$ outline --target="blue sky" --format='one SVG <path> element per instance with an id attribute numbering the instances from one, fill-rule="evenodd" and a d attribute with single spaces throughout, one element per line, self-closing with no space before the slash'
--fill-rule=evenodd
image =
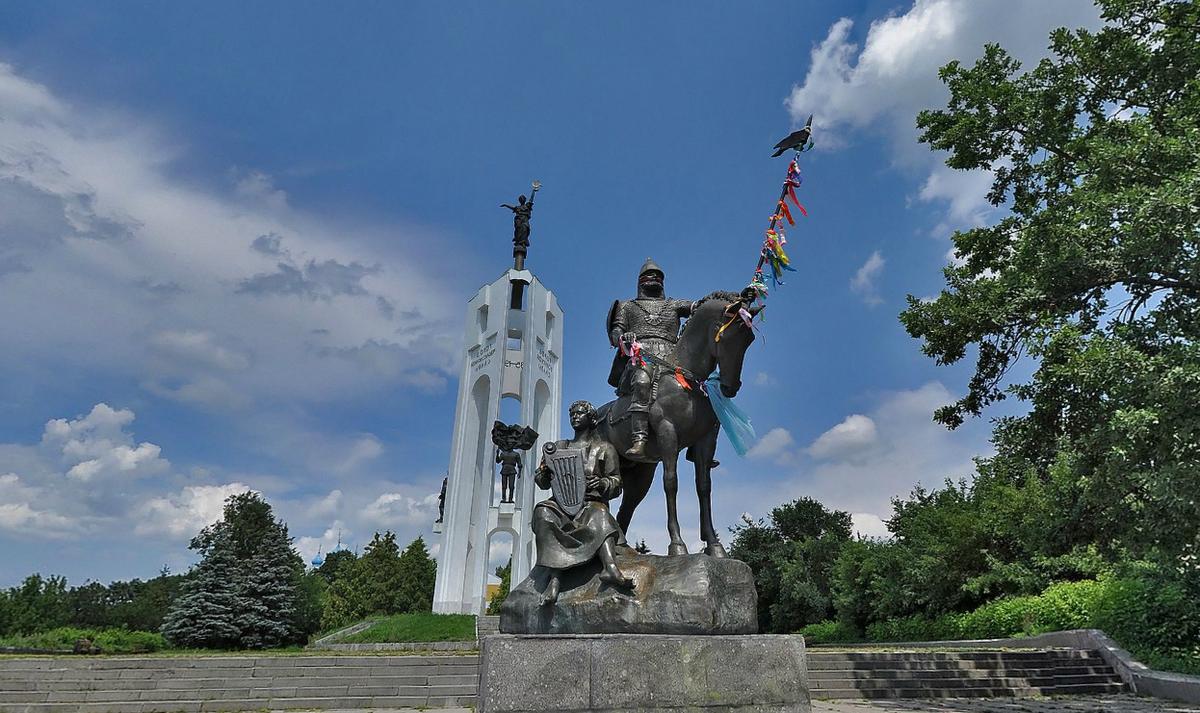
<path id="1" fill-rule="evenodd" d="M 815 113 L 817 149 L 805 155 L 801 199 L 811 213 L 788 237 L 798 273 L 773 295 L 737 401 L 752 415 L 762 440 L 741 460 L 724 443 L 715 485 L 719 527 L 804 494 L 853 513 L 860 532 L 880 535 L 892 496 L 970 473 L 971 457 L 988 452 L 986 421 L 948 433 L 930 422 L 931 411 L 963 389 L 965 369 L 934 367 L 895 319 L 907 295 L 936 295 L 954 230 L 995 219 L 982 200 L 988 176 L 953 173 L 915 139 L 914 113 L 945 101 L 935 68 L 952 58 L 973 59 L 986 41 L 998 41 L 1026 60 L 1042 56 L 1050 28 L 1096 24 L 1094 8 L 1082 1 L 919 0 L 910 2 L 625 3 L 357 3 L 349 10 L 316 3 L 124 3 L 119 9 L 79 3 L 8 3 L 0 29 L 0 546 L 0 587 L 33 572 L 64 574 L 74 582 L 152 576 L 163 564 L 181 572 L 192 560 L 186 540 L 218 514 L 223 496 L 248 487 L 263 492 L 289 524 L 305 557 L 338 537 L 358 547 L 378 528 L 427 537 L 448 452 L 465 300 L 509 263 L 511 216 L 500 207 L 540 178 L 529 265 L 564 307 L 564 398 L 605 401 L 609 351 L 601 322 L 611 299 L 632 296 L 638 266 L 649 255 L 666 267 L 668 293 L 684 298 L 745 286 L 786 165 L 768 156 L 775 141 Z M 661 496 L 640 510 L 631 534 L 665 550 Z M 686 537 L 696 539 L 694 498 L 680 495 Z"/>

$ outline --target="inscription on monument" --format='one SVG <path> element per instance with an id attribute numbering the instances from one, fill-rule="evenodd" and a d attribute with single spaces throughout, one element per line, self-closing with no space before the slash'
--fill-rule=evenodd
<path id="1" fill-rule="evenodd" d="M 470 364 L 472 370 L 479 370 L 491 364 L 492 359 L 497 351 L 495 345 L 490 345 L 477 355 L 472 357 Z"/>

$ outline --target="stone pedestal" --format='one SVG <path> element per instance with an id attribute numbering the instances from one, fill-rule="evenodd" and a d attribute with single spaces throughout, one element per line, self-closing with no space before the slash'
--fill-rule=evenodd
<path id="1" fill-rule="evenodd" d="M 740 561 L 698 554 L 674 557 L 625 553 L 617 555 L 618 567 L 636 582 L 632 591 L 615 588 L 599 580 L 600 566 L 598 560 L 562 572 L 559 598 L 555 604 L 542 606 L 540 602 L 551 572 L 539 566 L 509 594 L 501 609 L 500 631 L 509 634 L 561 634 L 606 633 L 701 635 L 722 634 L 754 634 L 757 630 L 756 595 L 752 573 L 748 565 Z"/>
<path id="2" fill-rule="evenodd" d="M 601 634 L 597 635 L 498 635 L 485 637 L 482 642 L 479 702 L 482 713 L 518 713 L 537 711 L 648 711 L 655 712 L 708 710 L 753 713 L 807 712 L 811 710 L 803 637 L 782 635 L 700 636 Z"/>

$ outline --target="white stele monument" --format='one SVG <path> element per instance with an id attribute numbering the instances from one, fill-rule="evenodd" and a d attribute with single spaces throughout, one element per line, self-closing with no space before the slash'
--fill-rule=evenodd
<path id="1" fill-rule="evenodd" d="M 481 288 L 468 304 L 463 364 L 459 385 L 443 521 L 434 527 L 441 540 L 433 607 L 434 612 L 480 614 L 485 610 L 490 546 L 497 535 L 507 534 L 512 539 L 512 585 L 527 577 L 535 558 L 531 519 L 534 503 L 540 499 L 533 475 L 543 444 L 559 439 L 561 411 L 561 360 L 563 315 L 554 295 L 527 270 L 511 269 L 494 282 Z M 514 398 L 519 406 L 519 425 L 532 427 L 539 435 L 535 447 L 523 452 L 524 468 L 515 488 L 514 503 L 502 503 L 491 432 L 494 421 L 501 418 L 501 400 Z M 513 414 L 517 410 L 505 407 L 502 413 Z"/>

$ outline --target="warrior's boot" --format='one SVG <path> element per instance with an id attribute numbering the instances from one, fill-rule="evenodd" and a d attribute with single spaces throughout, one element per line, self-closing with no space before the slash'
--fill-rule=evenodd
<path id="1" fill-rule="evenodd" d="M 649 427 L 648 413 L 643 411 L 636 411 L 631 413 L 632 443 L 631 447 L 626 451 L 625 456 L 632 458 L 637 458 L 644 457 L 646 444 L 648 439 Z"/>

